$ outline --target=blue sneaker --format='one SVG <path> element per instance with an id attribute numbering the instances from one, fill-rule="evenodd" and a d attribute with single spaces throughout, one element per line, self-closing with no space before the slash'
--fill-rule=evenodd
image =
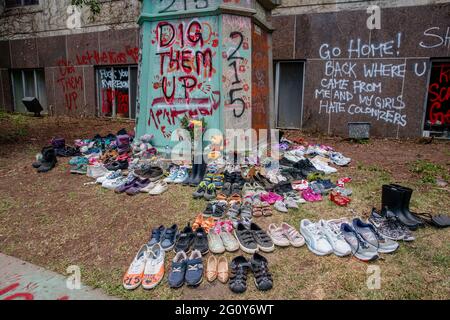
<path id="1" fill-rule="evenodd" d="M 172 262 L 171 270 L 170 271 L 168 277 L 168 282 L 170 287 L 173 288 L 178 288 L 184 285 L 187 265 L 186 264 L 188 258 L 187 257 L 186 253 L 183 251 L 179 251 L 175 256 Z"/>
<path id="2" fill-rule="evenodd" d="M 178 228 L 176 224 L 175 224 L 169 228 L 165 229 L 161 236 L 160 243 L 164 251 L 169 251 L 173 249 L 175 245 L 175 242 L 177 234 Z"/>
<path id="3" fill-rule="evenodd" d="M 177 178 L 179 169 L 178 167 L 172 167 L 170 171 L 170 173 L 168 177 L 163 180 L 164 182 L 169 183 L 173 183 L 176 178 Z"/>
<path id="4" fill-rule="evenodd" d="M 173 183 L 178 184 L 183 183 L 189 176 L 188 169 L 184 167 L 178 170 L 176 178 L 173 181 Z"/>
<path id="5" fill-rule="evenodd" d="M 378 250 L 379 253 L 391 253 L 397 250 L 400 245 L 396 242 L 384 237 L 380 234 L 372 224 L 365 223 L 359 218 L 355 218 L 352 222 L 353 229 L 359 233 L 364 240 Z"/>
<path id="6" fill-rule="evenodd" d="M 74 157 L 69 160 L 69 165 L 76 166 L 83 165 L 87 165 L 89 164 L 89 160 L 87 158 L 79 156 L 75 157 Z"/>
<path id="7" fill-rule="evenodd" d="M 151 238 L 150 239 L 148 243 L 148 246 L 151 247 L 156 244 L 160 243 L 161 239 L 161 235 L 164 233 L 165 229 L 165 228 L 162 224 L 161 226 L 152 230 Z"/>
<path id="8" fill-rule="evenodd" d="M 187 270 L 185 276 L 185 281 L 188 286 L 197 286 L 202 282 L 203 278 L 203 266 L 202 255 L 200 251 L 198 250 L 193 250 L 189 258 L 186 263 L 187 265 Z"/>

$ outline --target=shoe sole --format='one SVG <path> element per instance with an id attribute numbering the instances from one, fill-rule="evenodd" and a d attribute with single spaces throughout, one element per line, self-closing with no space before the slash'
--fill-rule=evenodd
<path id="1" fill-rule="evenodd" d="M 355 253 L 354 256 L 355 257 L 359 260 L 365 262 L 369 262 L 377 260 L 379 257 L 379 255 L 376 255 L 372 257 L 368 258 L 364 256 L 362 256 L 357 253 Z"/>
<path id="2" fill-rule="evenodd" d="M 275 249 L 275 245 L 272 245 L 272 247 L 263 247 L 259 245 L 258 244 L 258 249 L 266 253 L 269 253 L 274 251 Z"/>
<path id="3" fill-rule="evenodd" d="M 329 252 L 321 252 L 314 249 L 305 241 L 307 247 L 310 251 L 319 256 L 324 256 L 331 255 L 329 254 L 333 253 L 333 251 Z"/>
<path id="4" fill-rule="evenodd" d="M 203 281 L 203 275 L 200 280 L 196 283 L 194 284 L 190 284 L 186 283 L 187 286 L 190 287 L 196 287 L 200 285 Z"/>
<path id="5" fill-rule="evenodd" d="M 165 248 L 160 247 L 163 249 L 163 251 L 167 252 L 173 250 L 175 246 L 175 242 L 171 247 Z"/>
<path id="6" fill-rule="evenodd" d="M 162 281 L 162 278 L 160 281 L 155 284 L 153 284 L 149 286 L 145 286 L 142 284 L 143 289 L 148 290 L 154 289 L 155 287 L 159 285 Z"/>

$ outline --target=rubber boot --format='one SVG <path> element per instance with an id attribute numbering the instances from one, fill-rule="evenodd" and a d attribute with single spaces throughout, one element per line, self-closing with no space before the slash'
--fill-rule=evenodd
<path id="1" fill-rule="evenodd" d="M 186 180 L 182 182 L 182 185 L 188 186 L 189 185 L 193 182 L 194 179 L 197 174 L 198 168 L 198 164 L 193 163 L 191 172 L 189 176 Z"/>
<path id="2" fill-rule="evenodd" d="M 407 218 L 402 210 L 403 201 L 405 192 L 402 190 L 392 186 L 388 185 L 382 185 L 382 214 L 387 218 L 395 218 L 410 229 L 415 231 L 418 227 L 418 224 L 414 221 Z"/>
<path id="3" fill-rule="evenodd" d="M 191 182 L 190 185 L 193 186 L 197 186 L 203 179 L 206 172 L 207 166 L 207 165 L 204 161 L 200 164 L 197 164 L 198 167 L 197 170 L 196 174 L 194 178 Z"/>
<path id="4" fill-rule="evenodd" d="M 413 190 L 410 188 L 405 187 L 395 184 L 389 184 L 392 186 L 396 188 L 400 189 L 404 191 L 404 196 L 402 206 L 402 210 L 405 216 L 409 219 L 416 222 L 420 227 L 424 226 L 424 223 L 420 219 L 413 215 L 409 208 L 410 206 L 410 202 L 412 195 Z"/>

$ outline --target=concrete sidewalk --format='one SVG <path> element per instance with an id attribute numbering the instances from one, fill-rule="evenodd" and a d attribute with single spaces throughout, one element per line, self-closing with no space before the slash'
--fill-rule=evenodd
<path id="1" fill-rule="evenodd" d="M 71 290 L 67 288 L 67 280 L 69 276 L 63 276 L 32 264 L 23 261 L 0 253 L 0 300 L 81 300 L 106 300 L 117 299 L 106 295 L 99 290 L 83 286 L 78 291 L 77 289 Z"/>

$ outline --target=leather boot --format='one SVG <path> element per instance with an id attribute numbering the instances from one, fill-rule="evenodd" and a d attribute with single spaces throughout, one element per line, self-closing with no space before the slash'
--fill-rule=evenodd
<path id="1" fill-rule="evenodd" d="M 402 210 L 405 216 L 409 219 L 416 222 L 420 226 L 424 226 L 424 223 L 420 219 L 413 215 L 409 208 L 410 204 L 410 202 L 413 190 L 409 188 L 405 187 L 395 184 L 389 184 L 392 186 L 396 188 L 400 189 L 404 191 L 404 196 L 402 206 Z"/>
<path id="2" fill-rule="evenodd" d="M 404 191 L 390 185 L 382 185 L 382 214 L 387 218 L 395 218 L 410 229 L 415 231 L 419 225 L 415 221 L 408 218 L 403 212 L 402 207 L 404 199 Z"/>

